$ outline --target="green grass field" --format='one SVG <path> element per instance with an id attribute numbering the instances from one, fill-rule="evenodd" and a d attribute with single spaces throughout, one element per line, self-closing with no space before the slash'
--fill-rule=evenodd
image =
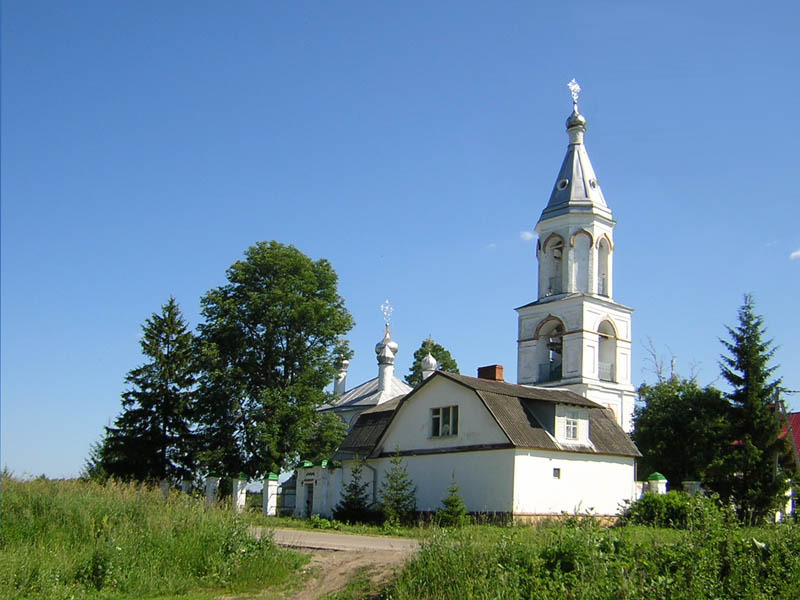
<path id="1" fill-rule="evenodd" d="M 65 599 L 126 598 L 204 598 L 216 593 L 261 589 L 282 583 L 307 561 L 306 557 L 275 547 L 268 538 L 258 541 L 249 534 L 246 520 L 220 507 L 205 508 L 201 499 L 174 492 L 165 500 L 159 491 L 142 485 L 113 483 L 103 485 L 80 481 L 20 481 L 3 476 L 0 512 L 0 598 L 7 600 L 19 598 Z"/>

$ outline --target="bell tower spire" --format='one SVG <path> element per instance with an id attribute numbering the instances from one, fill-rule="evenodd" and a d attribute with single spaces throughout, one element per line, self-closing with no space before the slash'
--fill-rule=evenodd
<path id="1" fill-rule="evenodd" d="M 630 317 L 632 310 L 612 301 L 613 231 L 615 224 L 599 184 L 584 144 L 587 122 L 578 109 L 580 87 L 574 79 L 567 84 L 574 102 L 566 123 L 568 146 L 549 199 L 535 227 L 537 233 L 538 295 L 535 301 L 519 308 L 518 355 L 518 383 L 567 388 L 613 410 L 618 421 L 626 430 L 630 429 L 635 395 L 630 380 Z"/>

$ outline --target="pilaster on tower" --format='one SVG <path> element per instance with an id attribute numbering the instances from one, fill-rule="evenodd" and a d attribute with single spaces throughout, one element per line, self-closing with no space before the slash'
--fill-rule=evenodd
<path id="1" fill-rule="evenodd" d="M 569 84 L 573 99 L 573 109 L 566 122 L 568 148 L 549 198 L 537 224 L 538 295 L 535 301 L 516 309 L 519 315 L 518 342 L 518 384 L 567 388 L 613 410 L 618 421 L 626 430 L 630 429 L 635 394 L 630 381 L 630 317 L 632 310 L 613 301 L 613 231 L 615 224 L 598 182 L 585 147 L 586 119 L 579 113 L 577 100 L 580 89 L 574 80 Z"/>

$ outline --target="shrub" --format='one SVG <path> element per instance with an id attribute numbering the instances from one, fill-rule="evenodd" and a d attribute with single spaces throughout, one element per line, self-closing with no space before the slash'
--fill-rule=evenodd
<path id="1" fill-rule="evenodd" d="M 727 523 L 734 518 L 732 511 L 721 508 L 718 497 L 690 496 L 683 492 L 671 491 L 666 494 L 645 493 L 640 499 L 627 506 L 620 517 L 620 525 L 642 525 L 680 529 L 689 529 Z"/>
<path id="2" fill-rule="evenodd" d="M 382 519 L 381 512 L 370 504 L 367 492 L 369 484 L 362 481 L 363 461 L 356 460 L 351 470 L 351 480 L 344 488 L 341 500 L 333 510 L 334 520 L 350 523 L 380 523 Z"/>

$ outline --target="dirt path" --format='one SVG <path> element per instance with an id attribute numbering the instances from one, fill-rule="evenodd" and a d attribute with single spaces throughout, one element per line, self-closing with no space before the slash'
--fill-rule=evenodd
<path id="1" fill-rule="evenodd" d="M 419 547 L 418 541 L 403 538 L 376 537 L 284 529 L 272 530 L 276 544 L 295 548 L 312 556 L 311 561 L 300 577 L 304 583 L 284 597 L 299 600 L 313 600 L 345 587 L 350 580 L 357 577 L 369 581 L 371 589 L 380 589 L 390 582 L 393 576 Z"/>

